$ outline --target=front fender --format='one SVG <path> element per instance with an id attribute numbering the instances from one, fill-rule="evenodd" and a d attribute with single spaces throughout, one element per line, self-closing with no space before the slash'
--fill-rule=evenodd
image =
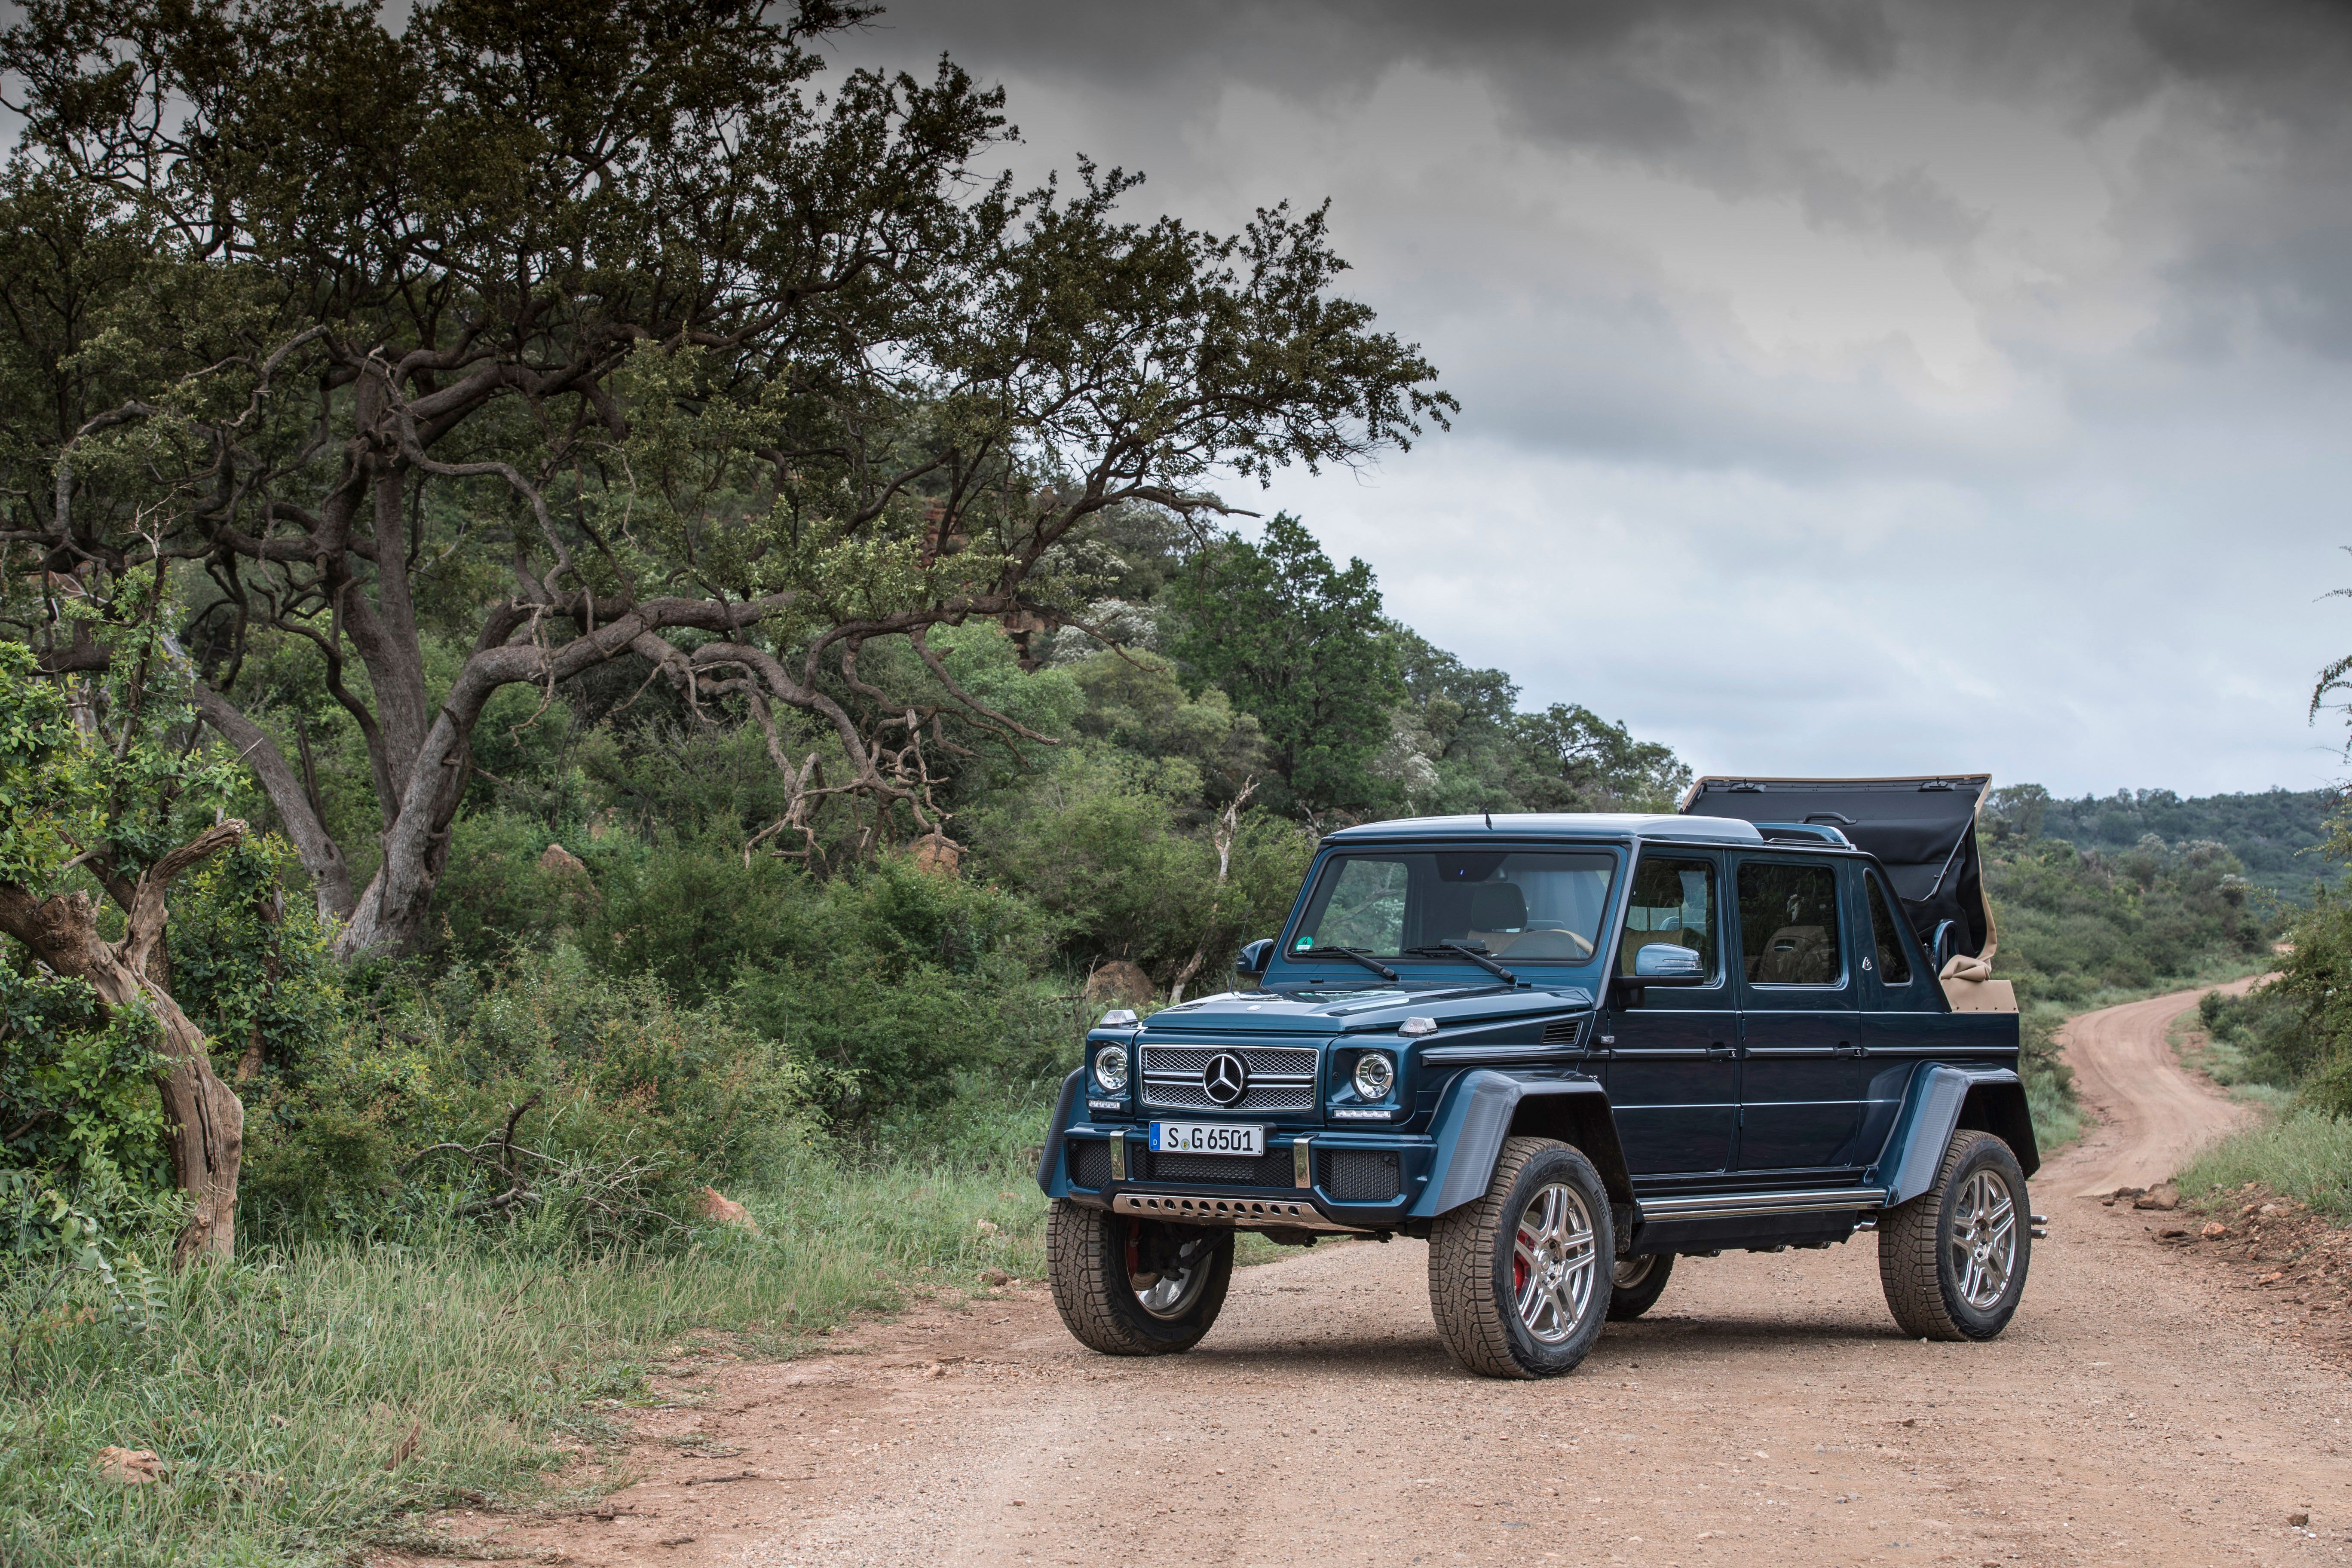
<path id="1" fill-rule="evenodd" d="M 1062 1155 L 1066 1130 L 1071 1121 L 1074 1104 L 1081 1087 L 1086 1069 L 1083 1066 L 1069 1074 L 1063 1083 L 1044 1143 L 1037 1173 L 1037 1183 L 1049 1197 L 1066 1196 L 1068 1189 Z"/>
<path id="2" fill-rule="evenodd" d="M 2013 1070 L 1927 1066 L 1916 1074 L 1877 1168 L 1888 1183 L 1887 1206 L 1891 1208 L 1932 1188 L 1953 1134 L 1964 1127 L 1992 1132 L 2008 1142 L 2028 1177 L 2037 1170 L 2040 1161 L 2021 1080 Z"/>
<path id="3" fill-rule="evenodd" d="M 1595 1164 L 1613 1202 L 1629 1205 L 1634 1201 L 1605 1089 L 1596 1081 L 1481 1068 L 1465 1074 L 1450 1088 L 1432 1131 L 1436 1145 L 1434 1177 L 1408 1213 L 1410 1217 L 1431 1219 L 1483 1196 L 1488 1189 L 1506 1137 L 1526 1131 L 1573 1143 Z"/>

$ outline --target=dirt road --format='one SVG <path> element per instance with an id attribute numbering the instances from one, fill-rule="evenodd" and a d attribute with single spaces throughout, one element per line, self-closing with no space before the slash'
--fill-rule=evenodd
<path id="1" fill-rule="evenodd" d="M 2006 1336 L 1989 1345 L 1929 1344 L 1899 1338 L 1882 1304 L 1870 1238 L 1824 1251 L 1685 1260 L 1649 1319 L 1611 1328 L 1578 1374 L 1548 1384 L 1495 1384 L 1462 1373 L 1438 1346 L 1426 1307 L 1422 1244 L 1335 1244 L 1241 1275 L 1216 1331 L 1189 1357 L 1117 1361 L 1080 1351 L 1034 1287 L 866 1333 L 862 1353 L 718 1371 L 672 1386 L 705 1390 L 699 1408 L 655 1413 L 631 1461 L 648 1478 L 602 1505 L 614 1515 L 534 1528 L 461 1519 L 457 1527 L 589 1564 L 1412 1563 L 1841 1564 L 2352 1563 L 2352 1384 L 2274 1329 L 2210 1264 L 2154 1246 L 2143 1214 L 2072 1196 L 2145 1164 L 2228 1119 L 2225 1109 L 2182 1100 L 2161 1049 L 2173 997 L 2088 1020 L 2074 1033 L 2078 1069 L 2115 1119 L 2106 1138 L 2051 1163 L 2035 1184 L 2053 1234 L 2035 1249 L 2025 1304 Z"/>
<path id="2" fill-rule="evenodd" d="M 2123 1186 L 2148 1187 L 2175 1173 L 2189 1152 L 2242 1122 L 2247 1112 L 2180 1068 L 2166 1040 L 2168 1026 L 2202 994 L 2189 990 L 2084 1015 L 2070 1022 L 2063 1037 L 2080 1099 L 2098 1115 L 2099 1122 L 2062 1163 L 2077 1195 L 2099 1196 Z M 2217 988 L 2230 994 L 2242 994 L 2256 982 L 2251 977 Z M 2046 1193 L 2057 1176 L 2055 1166 L 2036 1184 Z"/>

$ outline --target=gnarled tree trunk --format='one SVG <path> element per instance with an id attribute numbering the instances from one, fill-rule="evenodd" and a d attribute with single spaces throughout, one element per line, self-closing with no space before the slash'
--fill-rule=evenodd
<path id="1" fill-rule="evenodd" d="M 232 818 L 168 854 L 142 875 L 131 889 L 124 941 L 110 944 L 98 934 L 99 904 L 86 893 L 75 892 L 38 899 L 20 884 L 0 881 L 0 930 L 22 942 L 53 972 L 87 982 L 109 1011 L 142 1002 L 157 1019 L 163 1068 L 156 1077 L 176 1183 L 194 1205 L 173 1257 L 176 1268 L 203 1256 L 226 1259 L 233 1253 L 237 1185 L 241 1163 L 243 1108 L 235 1091 L 214 1072 L 205 1037 L 146 970 L 165 926 L 167 886 L 181 871 L 241 839 L 247 825 Z"/>

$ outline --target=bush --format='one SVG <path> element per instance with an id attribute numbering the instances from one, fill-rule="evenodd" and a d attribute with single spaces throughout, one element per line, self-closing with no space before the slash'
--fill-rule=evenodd
<path id="1" fill-rule="evenodd" d="M 743 1178 L 772 1163 L 784 1145 L 802 1136 L 815 1083 L 782 1047 L 745 1028 L 725 1005 L 680 1009 L 649 979 L 603 979 L 571 949 L 503 973 L 456 965 L 425 988 L 395 983 L 375 999 L 374 1017 L 315 1052 L 249 1108 L 245 1209 L 255 1234 L 396 1235 L 456 1220 L 562 1241 L 671 1236 L 691 1216 L 694 1189 Z"/>
<path id="2" fill-rule="evenodd" d="M 2305 1108 L 2234 1134 L 2198 1155 L 2179 1175 L 2179 1184 L 2186 1197 L 2202 1199 L 2252 1182 L 2321 1211 L 2342 1217 L 2352 1217 L 2352 1120 L 2332 1116 L 2317 1109 Z"/>
<path id="3" fill-rule="evenodd" d="M 783 1044 L 835 1095 L 827 1109 L 836 1120 L 858 1120 L 906 1107 L 934 1106 L 953 1093 L 960 1075 L 1025 1082 L 1049 1068 L 1076 1038 L 1072 1018 L 1031 978 L 1045 958 L 1048 926 L 1033 904 L 992 887 L 922 871 L 903 857 L 887 857 L 869 870 L 804 885 L 806 931 L 823 940 L 768 963 L 742 963 L 731 995 L 748 1026 Z"/>

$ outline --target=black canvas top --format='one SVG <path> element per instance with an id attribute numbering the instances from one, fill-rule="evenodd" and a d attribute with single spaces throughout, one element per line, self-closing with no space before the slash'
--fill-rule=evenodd
<path id="1" fill-rule="evenodd" d="M 1868 780 L 1815 780 L 1713 777 L 1697 780 L 1681 805 L 1685 814 L 1740 819 L 1754 823 L 1788 823 L 1833 826 L 1884 863 L 1914 931 L 1927 945 L 1941 921 L 1958 921 L 1964 934 L 1962 952 L 1982 954 L 1991 928 L 1974 828 L 1978 809 L 1990 784 L 1989 773 Z"/>

